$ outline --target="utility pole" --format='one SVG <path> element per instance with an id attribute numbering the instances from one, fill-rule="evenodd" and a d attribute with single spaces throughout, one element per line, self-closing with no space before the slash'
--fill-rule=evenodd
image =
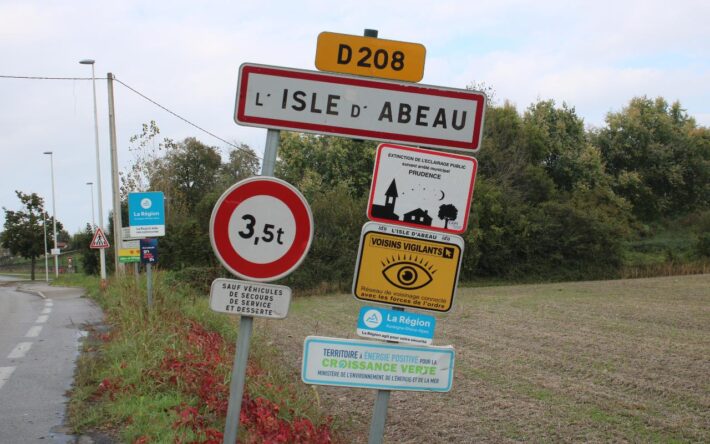
<path id="1" fill-rule="evenodd" d="M 119 262 L 119 250 L 122 246 L 122 222 L 120 192 L 119 185 L 118 170 L 117 147 L 113 85 L 114 74 L 107 72 L 108 92 L 109 121 L 110 143 L 111 159 L 113 210 L 113 225 L 114 259 L 116 272 L 121 274 L 125 273 L 125 269 L 124 264 Z"/>

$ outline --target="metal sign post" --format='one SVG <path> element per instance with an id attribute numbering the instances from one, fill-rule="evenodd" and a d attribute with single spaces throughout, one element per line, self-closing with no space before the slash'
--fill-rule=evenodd
<path id="1" fill-rule="evenodd" d="M 149 310 L 152 307 L 153 297 L 152 264 L 158 262 L 158 243 L 157 239 L 140 239 L 140 248 L 141 262 L 146 265 L 147 287 L 147 302 Z"/>
<path id="2" fill-rule="evenodd" d="M 150 307 L 151 309 L 153 300 L 152 295 L 153 291 L 152 280 L 152 265 L 149 261 L 146 265 L 147 287 L 147 303 L 149 309 Z"/>
<path id="3" fill-rule="evenodd" d="M 368 444 L 381 444 L 383 441 L 389 400 L 391 392 L 390 390 L 377 390 L 375 404 L 373 410 L 373 412 L 368 440 Z M 396 311 L 404 311 L 404 309 L 400 307 L 393 307 L 392 309 Z"/>
<path id="4" fill-rule="evenodd" d="M 231 377 L 227 416 L 223 438 L 223 444 L 234 444 L 237 438 L 241 409 L 249 350 L 253 326 L 253 316 L 241 316 L 236 346 L 236 350 Z M 280 131 L 268 129 L 267 134 L 261 176 L 273 176 L 277 154 L 280 135 Z"/>

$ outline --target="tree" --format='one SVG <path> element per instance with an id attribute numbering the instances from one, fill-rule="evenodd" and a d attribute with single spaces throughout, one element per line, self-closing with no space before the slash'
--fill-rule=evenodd
<path id="1" fill-rule="evenodd" d="M 255 152 L 247 144 L 240 144 L 238 148 L 231 150 L 229 154 L 227 163 L 222 164 L 220 171 L 220 182 L 221 188 L 226 188 L 239 181 L 258 174 L 260 162 Z"/>
<path id="2" fill-rule="evenodd" d="M 583 120 L 577 116 L 574 107 L 569 108 L 565 102 L 560 109 L 552 99 L 531 104 L 523 116 L 524 147 L 532 164 L 544 168 L 559 190 L 571 191 L 584 174 L 588 174 L 588 166 L 584 161 L 594 162 L 589 153 L 582 155 L 588 145 Z"/>
<path id="3" fill-rule="evenodd" d="M 204 195 L 209 193 L 215 189 L 218 181 L 221 164 L 221 157 L 217 148 L 206 145 L 194 138 L 187 138 L 183 141 L 175 144 L 157 164 L 155 174 L 151 178 L 150 185 L 151 189 L 165 191 L 170 210 L 182 215 L 190 215 Z"/>
<path id="4" fill-rule="evenodd" d="M 90 248 L 90 243 L 93 238 L 94 232 L 91 225 L 87 223 L 84 230 L 74 235 L 72 241 L 74 247 L 78 250 L 81 255 L 81 263 L 83 272 L 88 275 L 98 275 L 100 271 L 99 258 L 99 250 Z"/>
<path id="5" fill-rule="evenodd" d="M 450 204 L 445 204 L 440 206 L 438 216 L 440 220 L 445 220 L 445 228 L 448 228 L 448 222 L 457 218 L 458 214 L 458 209 L 454 205 Z"/>
<path id="6" fill-rule="evenodd" d="M 4 248 L 8 248 L 13 255 L 18 255 L 31 260 L 31 279 L 35 280 L 35 271 L 36 259 L 44 253 L 44 228 L 42 224 L 43 218 L 49 228 L 53 225 L 53 219 L 48 216 L 43 207 L 44 200 L 35 193 L 27 194 L 18 191 L 14 191 L 25 209 L 20 211 L 13 211 L 3 207 L 5 214 L 4 230 L 0 239 L 0 243 Z M 48 244 L 53 241 L 53 230 L 47 229 Z M 62 230 L 62 224 L 57 221 L 57 229 Z"/>
<path id="7" fill-rule="evenodd" d="M 143 123 L 141 133 L 133 136 L 130 139 L 129 152 L 133 154 L 134 159 L 128 171 L 119 173 L 121 184 L 120 188 L 122 200 L 126 201 L 128 193 L 133 192 L 141 192 L 148 191 L 152 183 L 156 180 L 159 173 L 158 167 L 165 154 L 171 149 L 175 147 L 174 141 L 168 138 L 158 141 L 160 130 L 155 121 L 151 120 L 148 124 Z"/>
<path id="8" fill-rule="evenodd" d="M 645 221 L 706 208 L 710 205 L 710 129 L 696 126 L 695 120 L 689 116 L 677 101 L 671 105 L 662 98 L 635 97 L 621 112 L 608 114 L 606 118 L 607 126 L 596 132 L 594 141 L 600 150 L 608 172 L 612 175 L 614 191 L 632 203 L 634 213 Z"/>
<path id="9" fill-rule="evenodd" d="M 348 193 L 355 197 L 365 196 L 370 188 L 376 143 L 369 141 L 361 141 L 331 136 L 321 136 L 305 134 L 282 132 L 278 159 L 276 167 L 276 176 L 281 178 L 299 188 L 302 181 L 308 177 L 311 181 L 316 175 L 326 190 L 332 189 L 343 183 Z"/>

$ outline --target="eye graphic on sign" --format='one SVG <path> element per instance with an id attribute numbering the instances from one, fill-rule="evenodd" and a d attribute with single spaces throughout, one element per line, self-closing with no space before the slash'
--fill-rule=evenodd
<path id="1" fill-rule="evenodd" d="M 433 279 L 432 273 L 424 267 L 428 264 L 421 265 L 415 262 L 403 261 L 397 261 L 390 264 L 381 271 L 386 280 L 396 287 L 409 290 L 419 289 L 429 284 Z"/>

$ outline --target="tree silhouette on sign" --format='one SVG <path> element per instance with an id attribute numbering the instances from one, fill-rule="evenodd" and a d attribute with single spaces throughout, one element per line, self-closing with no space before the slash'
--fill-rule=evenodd
<path id="1" fill-rule="evenodd" d="M 457 208 L 451 204 L 444 204 L 439 207 L 438 218 L 445 221 L 445 229 L 448 228 L 448 222 L 457 218 L 458 212 Z"/>

